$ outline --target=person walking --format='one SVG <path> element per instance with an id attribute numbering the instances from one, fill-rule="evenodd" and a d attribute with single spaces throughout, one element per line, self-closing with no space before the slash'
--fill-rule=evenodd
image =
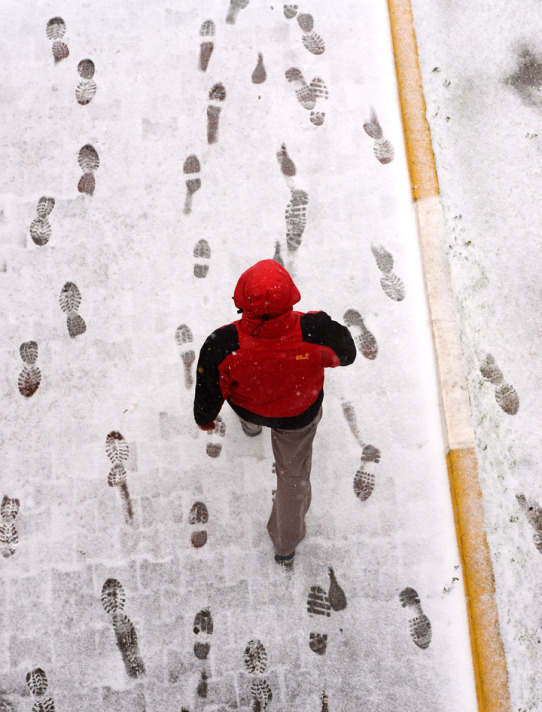
<path id="1" fill-rule="evenodd" d="M 194 406 L 194 417 L 199 429 L 211 432 L 215 426 L 214 422 L 226 399 L 239 418 L 244 433 L 251 437 L 259 435 L 264 427 L 270 428 L 272 447 L 276 466 L 277 488 L 267 528 L 275 550 L 275 562 L 291 567 L 297 546 L 306 534 L 305 517 L 311 503 L 311 485 L 312 445 L 322 414 L 324 368 L 351 365 L 356 357 L 355 344 L 347 327 L 334 321 L 325 311 L 299 312 L 292 308 L 302 297 L 288 271 L 272 258 L 257 262 L 240 276 L 234 291 L 233 301 L 242 317 L 238 320 L 217 329 L 205 340 L 198 358 Z"/>

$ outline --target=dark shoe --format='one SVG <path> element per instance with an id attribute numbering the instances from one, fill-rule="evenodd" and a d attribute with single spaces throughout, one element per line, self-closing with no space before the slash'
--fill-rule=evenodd
<path id="1" fill-rule="evenodd" d="M 247 430 L 246 430 L 244 426 L 242 426 L 243 431 L 245 434 L 246 435 L 250 437 L 254 437 L 262 433 L 262 426 L 259 426 L 259 428 L 257 431 L 251 432 Z"/>
<path id="2" fill-rule="evenodd" d="M 292 553 L 286 556 L 281 556 L 275 553 L 275 562 L 288 568 L 292 566 L 295 554 L 295 548 Z"/>

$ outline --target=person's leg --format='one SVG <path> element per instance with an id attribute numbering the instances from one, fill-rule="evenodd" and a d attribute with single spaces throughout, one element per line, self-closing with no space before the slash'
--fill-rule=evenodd
<path id="1" fill-rule="evenodd" d="M 262 426 L 251 423 L 245 420 L 238 415 L 239 420 L 241 424 L 243 430 L 247 435 L 252 436 L 259 435 L 262 431 Z"/>
<path id="2" fill-rule="evenodd" d="M 322 416 L 321 408 L 314 420 L 306 427 L 296 430 L 286 430 L 272 429 L 271 436 L 277 476 L 277 490 L 267 527 L 276 552 L 280 556 L 288 556 L 305 536 L 305 515 L 309 508 L 311 500 L 310 476 L 312 461 L 312 446 L 318 424 Z"/>

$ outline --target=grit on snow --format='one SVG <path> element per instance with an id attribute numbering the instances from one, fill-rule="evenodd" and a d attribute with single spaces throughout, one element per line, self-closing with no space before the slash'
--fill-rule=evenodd
<path id="1" fill-rule="evenodd" d="M 292 5 L 260 0 L 223 0 L 133 3 L 9 2 L 4 8 L 0 106 L 2 133 L 0 290 L 6 314 L 0 326 L 3 465 L 1 470 L 0 697 L 1 709 L 156 710 L 329 710 L 473 712 L 476 708 L 464 595 L 444 458 L 432 347 L 400 122 L 386 2 Z M 274 256 L 290 270 L 302 294 L 299 310 L 324 310 L 350 327 L 359 349 L 354 365 L 327 373 L 324 415 L 314 443 L 313 502 L 292 572 L 276 566 L 266 528 L 275 483 L 269 433 L 248 439 L 226 404 L 216 434 L 199 432 L 191 416 L 196 352 L 210 331 L 237 318 L 231 297 L 237 278 L 251 263 Z"/>
<path id="2" fill-rule="evenodd" d="M 542 349 L 542 330 L 540 316 L 542 239 L 540 233 L 542 69 L 542 22 L 539 3 L 532 0 L 523 3 L 467 2 L 463 0 L 452 4 L 413 0 L 413 5 L 423 83 L 448 231 L 449 255 L 466 359 L 487 528 L 494 573 L 501 632 L 507 659 L 512 710 L 522 712 L 542 709 L 542 693 L 538 672 L 542 666 L 541 640 L 542 502 L 540 427 L 542 420 L 542 383 L 539 366 Z"/>

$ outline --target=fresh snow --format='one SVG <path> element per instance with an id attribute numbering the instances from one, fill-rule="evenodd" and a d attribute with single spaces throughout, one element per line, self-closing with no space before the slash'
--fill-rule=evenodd
<path id="1" fill-rule="evenodd" d="M 542 22 L 539 3 L 529 0 L 519 3 L 473 2 L 433 3 L 426 0 L 412 0 L 427 110 L 447 225 L 450 264 L 465 353 L 489 543 L 493 565 L 500 624 L 508 667 L 513 712 L 542 709 L 542 696 L 538 672 L 542 666 L 540 619 L 542 559 L 532 539 L 536 529 L 528 522 L 516 497 L 521 494 L 534 505 L 542 503 L 540 440 L 542 416 L 542 383 L 539 366 L 542 343 L 542 328 L 538 312 L 542 290 L 540 276 L 542 245 L 540 225 L 542 70 Z M 479 371 L 488 354 L 493 356 L 506 384 L 513 385 L 519 399 L 518 413 L 510 416 L 497 405 L 494 387 Z"/>

